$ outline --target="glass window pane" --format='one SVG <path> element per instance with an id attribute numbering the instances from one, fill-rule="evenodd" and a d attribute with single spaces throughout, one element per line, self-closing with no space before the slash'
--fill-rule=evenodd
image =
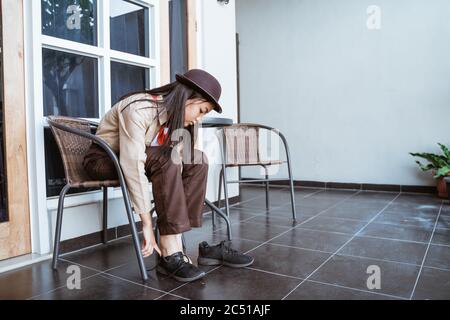
<path id="1" fill-rule="evenodd" d="M 186 1 L 182 0 L 171 0 L 169 3 L 169 22 L 170 26 L 169 30 L 170 34 L 170 71 L 171 81 L 175 81 L 175 74 L 178 73 L 184 74 L 188 69 L 188 57 L 187 34 L 187 8 Z"/>
<path id="2" fill-rule="evenodd" d="M 111 62 L 111 101 L 113 105 L 118 101 L 120 97 L 130 92 L 141 90 L 149 88 L 149 69 L 147 68 L 130 65 L 125 64 L 116 62 Z"/>
<path id="3" fill-rule="evenodd" d="M 82 43 L 97 46 L 97 0 L 41 0 L 42 32 L 45 35 L 51 36 Z"/>
<path id="4" fill-rule="evenodd" d="M 149 57 L 149 9 L 127 1 L 119 0 L 110 0 L 110 41 L 111 49 L 141 56 Z"/>
<path id="5" fill-rule="evenodd" d="M 44 115 L 59 115 L 76 117 L 95 118 L 99 118 L 98 91 L 98 61 L 94 58 L 63 52 L 43 48 L 43 67 L 42 65 L 43 79 Z"/>

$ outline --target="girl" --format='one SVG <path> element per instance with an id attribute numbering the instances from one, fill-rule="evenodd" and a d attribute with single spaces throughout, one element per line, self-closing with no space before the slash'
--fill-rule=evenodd
<path id="1" fill-rule="evenodd" d="M 221 86 L 217 79 L 204 70 L 192 69 L 182 75 L 177 73 L 175 82 L 153 89 L 130 93 L 120 99 L 101 119 L 96 135 L 105 140 L 118 155 L 130 195 L 134 211 L 140 215 L 143 225 L 144 240 L 142 250 L 143 257 L 148 257 L 155 249 L 160 255 L 157 270 L 180 281 L 192 281 L 203 277 L 205 273 L 192 263 L 182 250 L 181 234 L 193 227 L 202 227 L 202 212 L 206 191 L 208 164 L 206 155 L 195 147 L 196 123 L 201 121 L 204 115 L 214 110 L 221 114 L 222 109 L 218 102 L 221 92 Z M 243 267 L 251 264 L 253 259 L 232 249 L 229 243 L 223 241 L 215 246 L 210 246 L 205 242 L 200 243 L 198 263 L 211 265 L 224 264 L 235 267 Z M 114 166 L 104 150 L 93 143 L 84 160 L 83 165 L 89 176 L 94 180 L 117 179 Z M 159 247 L 156 242 L 152 227 L 150 194 L 148 180 L 151 179 L 157 215 L 157 223 L 161 237 Z M 190 158 L 184 157 L 184 140 L 172 141 L 172 134 L 181 129 L 187 129 L 190 137 Z M 173 160 L 178 157 L 183 158 L 183 162 Z"/>

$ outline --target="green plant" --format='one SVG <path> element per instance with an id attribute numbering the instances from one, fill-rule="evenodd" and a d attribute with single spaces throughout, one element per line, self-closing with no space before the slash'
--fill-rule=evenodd
<path id="1" fill-rule="evenodd" d="M 431 163 L 424 165 L 419 161 L 416 161 L 422 171 L 427 171 L 433 169 L 435 170 L 434 178 L 437 178 L 447 176 L 450 171 L 450 152 L 448 148 L 439 142 L 438 144 L 443 154 L 439 155 L 430 153 L 408 153 L 413 156 L 418 157 L 425 159 Z"/>

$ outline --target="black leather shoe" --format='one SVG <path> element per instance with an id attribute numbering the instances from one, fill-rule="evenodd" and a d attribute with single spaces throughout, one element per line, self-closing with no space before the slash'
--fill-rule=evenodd
<path id="1" fill-rule="evenodd" d="M 160 257 L 159 262 L 156 268 L 157 272 L 166 275 L 175 279 L 182 282 L 188 282 L 197 280 L 204 277 L 206 273 L 198 268 L 198 267 L 189 262 L 189 258 L 181 251 L 166 257 Z"/>
<path id="2" fill-rule="evenodd" d="M 199 245 L 199 255 L 197 260 L 199 265 L 225 265 L 230 267 L 239 268 L 245 267 L 250 265 L 255 261 L 252 257 L 239 252 L 231 248 L 231 242 L 224 240 L 219 243 L 219 244 L 211 246 L 205 241 L 201 242 Z"/>

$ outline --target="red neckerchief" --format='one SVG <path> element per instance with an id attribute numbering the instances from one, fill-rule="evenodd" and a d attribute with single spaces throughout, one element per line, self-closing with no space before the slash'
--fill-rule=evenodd
<path id="1" fill-rule="evenodd" d="M 159 130 L 157 137 L 157 139 L 158 145 L 162 145 L 166 139 L 168 135 L 169 134 L 165 132 L 166 125 L 162 125 Z M 160 100 L 161 96 L 157 95 L 155 95 L 151 94 L 152 99 L 155 100 Z M 159 115 L 158 116 L 159 118 Z"/>
<path id="2" fill-rule="evenodd" d="M 166 134 L 165 130 L 166 126 L 164 125 L 162 125 L 159 130 L 158 134 L 157 139 L 158 144 L 161 146 L 167 138 L 168 134 L 168 131 Z"/>

